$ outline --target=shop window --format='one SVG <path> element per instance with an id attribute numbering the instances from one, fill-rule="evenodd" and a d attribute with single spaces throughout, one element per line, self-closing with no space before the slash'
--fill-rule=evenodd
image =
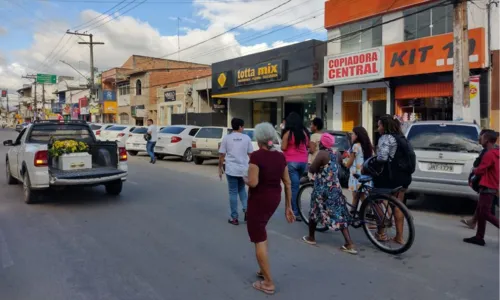
<path id="1" fill-rule="evenodd" d="M 126 84 L 119 84 L 118 87 L 118 91 L 120 96 L 123 95 L 129 95 L 130 93 L 130 84 L 128 83 L 124 83 Z"/>
<path id="2" fill-rule="evenodd" d="M 404 11 L 405 18 L 404 19 L 404 30 L 405 40 L 411 40 L 453 32 L 453 6 L 450 4 L 445 6 L 440 6 L 425 10 L 426 8 L 430 7 L 430 5 L 414 7 Z M 416 14 L 414 13 L 418 11 L 422 11 Z"/>
<path id="3" fill-rule="evenodd" d="M 140 80 L 137 80 L 136 83 L 136 95 L 142 95 L 142 84 Z"/>
<path id="4" fill-rule="evenodd" d="M 381 17 L 373 18 L 350 24 L 340 27 L 341 41 L 341 52 L 345 53 L 348 52 L 353 52 L 380 46 L 382 45 L 382 28 L 381 23 L 382 19 Z"/>

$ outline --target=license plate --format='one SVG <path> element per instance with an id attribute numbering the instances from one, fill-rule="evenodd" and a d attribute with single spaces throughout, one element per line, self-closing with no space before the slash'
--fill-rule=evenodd
<path id="1" fill-rule="evenodd" d="M 449 164 L 429 163 L 428 170 L 431 171 L 438 171 L 449 172 L 453 172 L 454 168 L 454 166 Z"/>
<path id="2" fill-rule="evenodd" d="M 142 146 L 139 144 L 133 144 L 133 146 L 138 147 Z"/>
<path id="3" fill-rule="evenodd" d="M 204 155 L 211 155 L 211 151 L 201 151 L 201 154 Z"/>

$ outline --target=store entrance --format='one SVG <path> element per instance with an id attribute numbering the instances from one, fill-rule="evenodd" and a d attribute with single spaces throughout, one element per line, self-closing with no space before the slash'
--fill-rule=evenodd
<path id="1" fill-rule="evenodd" d="M 429 98 L 422 98 L 402 100 L 396 99 L 396 110 L 398 115 L 403 118 L 407 118 L 411 121 L 443 120 L 453 120 L 453 102 L 452 97 L 431 97 Z"/>

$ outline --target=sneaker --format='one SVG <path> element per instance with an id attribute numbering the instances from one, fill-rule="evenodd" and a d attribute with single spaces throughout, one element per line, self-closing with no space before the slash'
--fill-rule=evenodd
<path id="1" fill-rule="evenodd" d="M 239 225 L 239 223 L 238 219 L 229 219 L 228 222 L 229 223 L 233 225 Z"/>
<path id="2" fill-rule="evenodd" d="M 470 237 L 472 238 L 467 238 L 463 239 L 464 242 L 481 246 L 485 246 L 485 242 L 484 239 L 480 239 L 476 237 Z"/>

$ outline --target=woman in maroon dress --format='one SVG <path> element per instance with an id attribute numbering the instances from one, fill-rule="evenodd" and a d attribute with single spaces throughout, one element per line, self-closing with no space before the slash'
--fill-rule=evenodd
<path id="1" fill-rule="evenodd" d="M 277 139 L 276 132 L 272 125 L 268 123 L 261 123 L 256 126 L 254 133 L 255 138 L 259 144 L 259 149 L 251 154 L 248 175 L 246 179 L 247 185 L 250 186 L 247 213 L 247 228 L 250 239 L 255 245 L 256 255 L 260 270 L 256 275 L 262 279 L 253 283 L 254 288 L 267 294 L 274 294 L 275 290 L 275 286 L 271 277 L 270 268 L 268 260 L 268 248 L 266 226 L 269 220 L 279 206 L 281 199 L 281 182 L 284 183 L 286 200 L 285 207 L 285 215 L 288 222 L 292 223 L 295 219 L 291 206 L 291 183 L 288 172 L 287 165 L 284 155 L 274 149 L 274 143 Z"/>

